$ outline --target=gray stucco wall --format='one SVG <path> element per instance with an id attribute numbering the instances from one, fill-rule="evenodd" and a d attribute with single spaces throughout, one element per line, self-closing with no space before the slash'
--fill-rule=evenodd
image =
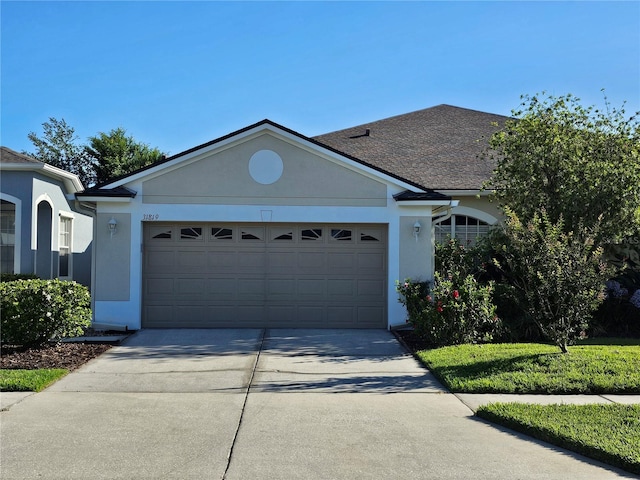
<path id="1" fill-rule="evenodd" d="M 20 221 L 20 256 L 19 273 L 36 273 L 36 254 L 37 236 L 33 229 L 37 223 L 33 217 L 34 203 L 40 198 L 46 197 L 52 205 L 51 241 L 52 247 L 51 253 L 47 257 L 46 262 L 52 264 L 45 269 L 37 268 L 46 278 L 58 276 L 59 217 L 61 212 L 70 214 L 73 219 L 72 226 L 73 237 L 72 242 L 72 279 L 87 286 L 91 286 L 91 258 L 92 230 L 93 220 L 91 216 L 76 209 L 75 202 L 67 199 L 64 184 L 60 181 L 43 174 L 32 171 L 12 171 L 2 170 L 0 177 L 0 192 L 21 200 Z"/>
<path id="2" fill-rule="evenodd" d="M 430 276 L 433 269 L 432 264 L 432 248 L 430 230 L 431 232 L 431 217 L 421 216 L 402 216 L 400 219 L 399 238 L 400 248 L 400 281 L 407 279 L 425 281 L 433 279 Z M 414 232 L 414 223 L 419 222 L 421 226 L 420 233 L 416 239 Z"/>
<path id="3" fill-rule="evenodd" d="M 131 220 L 131 213 L 107 213 L 97 214 L 94 244 L 96 261 L 95 266 L 96 270 L 95 281 L 95 301 L 128 301 L 130 297 Z M 107 227 L 109 220 L 113 217 L 117 222 L 117 232 L 111 237 Z"/>
<path id="4" fill-rule="evenodd" d="M 20 250 L 21 254 L 20 259 L 19 272 L 24 273 L 33 273 L 34 269 L 34 255 L 31 248 L 31 236 L 32 214 L 31 206 L 32 198 L 32 180 L 33 176 L 32 172 L 8 171 L 3 170 L 0 174 L 0 192 L 20 199 L 22 203 L 20 233 L 21 231 Z"/>

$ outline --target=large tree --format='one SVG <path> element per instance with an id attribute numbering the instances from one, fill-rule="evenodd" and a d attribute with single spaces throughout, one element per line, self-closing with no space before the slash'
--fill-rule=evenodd
<path id="1" fill-rule="evenodd" d="M 508 205 L 522 222 L 527 223 L 544 208 L 551 222 L 555 223 L 562 219 L 566 232 L 574 231 L 580 225 L 594 233 L 597 244 L 618 241 L 637 232 L 640 224 L 640 136 L 638 114 L 627 118 L 623 109 L 612 109 L 607 101 L 605 111 L 581 105 L 578 98 L 570 94 L 562 97 L 524 96 L 520 111 L 513 111 L 514 117 L 489 141 L 498 162 L 490 185 L 502 205 Z"/>
<path id="2" fill-rule="evenodd" d="M 89 137 L 89 144 L 86 148 L 87 153 L 95 160 L 94 166 L 97 183 L 104 183 L 118 176 L 125 175 L 145 166 L 162 159 L 164 155 L 160 150 L 138 142 L 132 136 L 128 136 L 123 128 L 112 129 L 109 133 L 100 132 L 97 136 Z"/>
<path id="3" fill-rule="evenodd" d="M 95 179 L 92 158 L 86 153 L 85 146 L 78 143 L 78 138 L 73 127 L 69 126 L 64 119 L 58 120 L 51 116 L 48 121 L 43 123 L 43 137 L 41 138 L 34 132 L 28 133 L 28 138 L 36 148 L 36 152 L 22 152 L 43 162 L 65 170 L 78 175 L 85 187 L 94 183 Z"/>

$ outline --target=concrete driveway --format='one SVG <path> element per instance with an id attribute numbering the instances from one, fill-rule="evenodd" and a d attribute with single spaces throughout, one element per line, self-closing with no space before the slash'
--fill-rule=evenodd
<path id="1" fill-rule="evenodd" d="M 144 330 L 42 392 L 28 397 L 0 415 L 1 479 L 396 479 L 584 479 L 635 478 L 634 476 L 476 419 L 472 412 L 406 353 L 390 333 L 382 330 L 271 330 L 228 329 L 222 330 Z"/>

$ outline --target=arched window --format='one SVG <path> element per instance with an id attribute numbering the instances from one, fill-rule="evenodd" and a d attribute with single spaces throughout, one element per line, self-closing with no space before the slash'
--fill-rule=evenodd
<path id="1" fill-rule="evenodd" d="M 16 204 L 5 200 L 1 200 L 0 211 L 0 271 L 3 273 L 15 273 L 16 226 Z"/>
<path id="2" fill-rule="evenodd" d="M 488 234 L 490 226 L 488 223 L 474 217 L 463 215 L 452 215 L 451 217 L 441 222 L 434 225 L 435 229 L 435 240 L 439 243 L 443 243 L 447 241 L 451 238 L 456 238 L 462 245 L 474 245 L 478 239 Z"/>

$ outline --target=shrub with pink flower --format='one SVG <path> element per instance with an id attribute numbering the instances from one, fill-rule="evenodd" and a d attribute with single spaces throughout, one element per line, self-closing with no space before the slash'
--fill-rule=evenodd
<path id="1" fill-rule="evenodd" d="M 433 284 L 428 284 L 408 280 L 403 284 L 398 286 L 399 301 L 408 308 L 408 322 L 414 326 L 416 333 L 432 344 L 437 346 L 490 341 L 498 332 L 500 325 L 492 299 L 493 284 L 480 285 L 471 274 L 463 278 L 447 275 L 446 278 L 436 272 Z M 424 292 L 428 288 L 428 295 Z"/>

